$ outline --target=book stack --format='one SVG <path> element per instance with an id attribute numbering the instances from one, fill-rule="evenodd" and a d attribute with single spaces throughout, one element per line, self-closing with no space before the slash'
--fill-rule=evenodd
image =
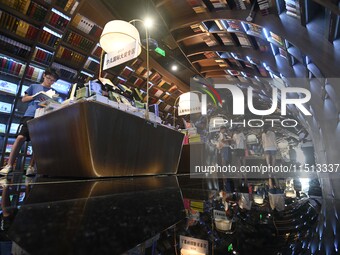
<path id="1" fill-rule="evenodd" d="M 187 0 L 187 1 L 192 8 L 196 13 L 200 13 L 207 12 L 207 8 L 203 1 L 201 0 Z"/>
<path id="2" fill-rule="evenodd" d="M 125 66 L 123 70 L 121 71 L 120 75 L 121 75 L 126 78 L 129 78 L 130 76 L 134 71 L 133 69 L 128 66 Z"/>
<path id="3" fill-rule="evenodd" d="M 263 29 L 262 27 L 257 25 L 253 23 L 246 23 L 249 29 L 248 29 L 247 33 L 251 35 L 262 37 L 263 35 Z"/>
<path id="4" fill-rule="evenodd" d="M 3 56 L 0 56 L 0 71 L 17 76 L 22 77 L 25 67 L 25 65 L 14 60 Z"/>
<path id="5" fill-rule="evenodd" d="M 224 45 L 234 45 L 234 42 L 230 34 L 228 33 L 218 33 L 217 35 L 220 37 Z"/>
<path id="6" fill-rule="evenodd" d="M 43 21 L 47 13 L 47 9 L 40 5 L 34 2 L 31 2 L 27 11 L 27 13 L 26 15 L 38 21 Z"/>
<path id="7" fill-rule="evenodd" d="M 214 58 L 218 58 L 218 55 L 214 52 L 204 52 L 204 56 L 208 59 Z"/>
<path id="8" fill-rule="evenodd" d="M 209 47 L 214 46 L 218 44 L 216 40 L 212 37 L 209 35 L 203 35 L 203 39 L 204 41 Z"/>
<path id="9" fill-rule="evenodd" d="M 4 36 L 0 35 L 0 47 L 7 52 L 23 57 L 28 57 L 31 50 L 31 47 L 28 46 L 13 40 Z"/>
<path id="10" fill-rule="evenodd" d="M 260 11 L 263 16 L 267 15 L 271 12 L 270 11 L 271 4 L 269 0 L 257 0 L 257 2 L 259 6 Z"/>
<path id="11" fill-rule="evenodd" d="M 67 25 L 71 19 L 71 18 L 62 13 L 57 10 L 53 8 L 52 9 L 52 13 L 48 22 L 51 25 L 58 29 L 63 30 Z"/>
<path id="12" fill-rule="evenodd" d="M 81 49 L 85 51 L 87 51 L 91 50 L 95 43 L 91 41 L 80 35 L 70 31 L 67 31 L 66 36 L 65 34 L 66 42 Z"/>
<path id="13" fill-rule="evenodd" d="M 92 51 L 91 53 L 92 55 L 97 57 L 99 58 L 101 57 L 102 49 L 99 44 L 96 44 L 96 45 Z"/>
<path id="14" fill-rule="evenodd" d="M 102 28 L 98 26 L 93 22 L 85 17 L 79 14 L 76 14 L 74 18 L 73 17 L 72 26 L 73 26 L 81 31 L 85 33 L 99 38 L 103 30 Z"/>
<path id="15" fill-rule="evenodd" d="M 242 47 L 252 47 L 252 46 L 246 34 L 242 33 L 235 33 L 235 34 L 237 37 L 239 42 Z"/>
<path id="16" fill-rule="evenodd" d="M 196 33 L 208 32 L 208 30 L 204 24 L 200 23 L 195 23 L 197 24 L 194 24 L 190 26 L 192 30 Z"/>
<path id="17" fill-rule="evenodd" d="M 226 20 L 227 24 L 228 24 L 228 28 L 226 29 L 230 32 L 241 31 L 244 29 L 242 29 L 242 25 L 240 21 L 236 20 Z"/>
<path id="18" fill-rule="evenodd" d="M 61 75 L 63 78 L 72 80 L 73 79 L 76 77 L 78 72 L 75 70 L 70 68 L 54 62 L 51 66 L 51 67 L 60 71 Z"/>
<path id="19" fill-rule="evenodd" d="M 280 46 L 283 47 L 284 47 L 284 43 L 283 39 L 279 36 L 272 32 L 270 32 L 271 39 Z"/>
<path id="20" fill-rule="evenodd" d="M 26 79 L 29 79 L 37 82 L 41 81 L 44 71 L 44 70 L 41 69 L 30 65 L 28 68 L 27 74 L 26 75 Z"/>
<path id="21" fill-rule="evenodd" d="M 52 60 L 54 53 L 38 47 L 36 47 L 32 57 L 34 61 L 48 65 Z"/>
<path id="22" fill-rule="evenodd" d="M 226 8 L 230 9 L 227 0 L 210 0 L 210 1 L 214 8 L 221 8 L 225 9 Z"/>
<path id="23" fill-rule="evenodd" d="M 251 6 L 250 0 L 234 0 L 237 10 L 238 9 L 242 10 L 249 9 Z"/>
<path id="24" fill-rule="evenodd" d="M 159 73 L 155 71 L 149 78 L 150 81 L 156 85 L 161 81 L 162 77 Z"/>
<path id="25" fill-rule="evenodd" d="M 85 57 L 82 55 L 78 53 L 66 48 L 62 46 L 60 46 L 57 52 L 56 57 L 65 61 L 72 61 L 72 64 L 77 65 L 78 67 L 82 65 L 82 63 L 85 61 Z"/>
<path id="26" fill-rule="evenodd" d="M 300 7 L 299 0 L 285 0 L 286 8 L 286 14 L 293 17 L 300 19 Z"/>
<path id="27" fill-rule="evenodd" d="M 46 27 L 44 27 L 39 39 L 39 43 L 40 42 L 44 44 L 54 48 L 59 44 L 60 40 L 62 37 L 63 36 Z"/>

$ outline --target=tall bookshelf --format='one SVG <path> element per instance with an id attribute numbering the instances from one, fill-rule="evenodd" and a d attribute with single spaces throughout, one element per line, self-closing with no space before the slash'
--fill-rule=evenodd
<path id="1" fill-rule="evenodd" d="M 49 67 L 59 69 L 61 73 L 61 79 L 70 82 L 85 82 L 91 78 L 98 72 L 101 49 L 98 45 L 98 39 L 103 27 L 78 13 L 85 0 L 0 0 L 0 7 L 0 94 L 0 140 L 1 166 L 6 162 L 13 143 L 19 122 L 27 106 L 21 102 L 21 96 L 31 83 L 40 83 L 44 70 Z M 30 156 L 30 144 L 28 144 L 28 155 L 19 154 L 23 156 Z M 92 26 L 86 29 L 84 24 Z M 18 165 L 22 170 L 23 165 Z"/>

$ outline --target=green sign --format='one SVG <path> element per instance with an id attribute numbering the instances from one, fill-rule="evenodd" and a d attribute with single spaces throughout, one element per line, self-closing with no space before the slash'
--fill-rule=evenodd
<path id="1" fill-rule="evenodd" d="M 232 242 L 228 247 L 228 252 L 232 251 L 233 249 L 233 247 Z"/>
<path id="2" fill-rule="evenodd" d="M 165 50 L 162 49 L 158 47 L 155 49 L 155 53 L 156 52 L 164 57 L 165 57 Z"/>

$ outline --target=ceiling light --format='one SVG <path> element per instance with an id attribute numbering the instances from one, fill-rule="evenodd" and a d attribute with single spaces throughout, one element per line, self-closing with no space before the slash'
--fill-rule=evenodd
<path id="1" fill-rule="evenodd" d="M 151 18 L 147 17 L 148 18 L 144 19 L 144 23 L 145 27 L 149 29 L 150 28 L 153 26 L 153 20 Z"/>
<path id="2" fill-rule="evenodd" d="M 177 71 L 178 70 L 178 66 L 176 65 L 172 65 L 171 68 L 172 71 Z"/>

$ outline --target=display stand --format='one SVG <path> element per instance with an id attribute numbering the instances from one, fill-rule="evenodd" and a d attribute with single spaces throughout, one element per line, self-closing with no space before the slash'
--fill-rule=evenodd
<path id="1" fill-rule="evenodd" d="M 111 177 L 168 174 L 175 174 L 179 163 L 184 135 L 170 128 L 154 123 L 120 110 L 97 102 L 81 101 L 34 119 L 28 123 L 36 162 L 39 174 L 51 176 L 88 177 Z"/>

